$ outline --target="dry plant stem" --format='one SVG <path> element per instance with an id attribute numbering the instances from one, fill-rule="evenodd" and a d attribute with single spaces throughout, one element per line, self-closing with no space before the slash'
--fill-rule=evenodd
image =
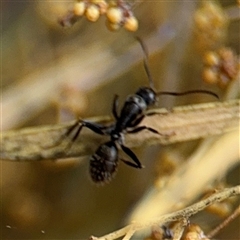
<path id="1" fill-rule="evenodd" d="M 128 219 L 129 222 L 135 221 L 139 222 L 148 220 L 171 211 L 175 211 L 188 205 L 202 193 L 208 185 L 213 183 L 217 179 L 219 179 L 226 175 L 227 172 L 237 164 L 239 164 L 240 149 L 239 146 L 239 128 L 236 131 L 230 132 L 220 136 L 204 140 L 198 150 L 183 163 L 176 170 L 168 179 L 163 186 L 161 176 L 157 179 L 154 186 L 150 188 L 145 195 L 134 208 Z"/>
<path id="2" fill-rule="evenodd" d="M 181 107 L 177 107 L 170 111 L 163 109 L 153 110 L 154 114 L 146 117 L 142 123 L 142 125 L 150 126 L 160 132 L 161 135 L 154 134 L 147 131 L 143 131 L 139 133 L 126 135 L 125 144 L 130 147 L 137 147 L 149 143 L 156 143 L 167 144 L 195 139 L 219 134 L 233 130 L 238 128 L 239 120 L 239 100 L 232 100 L 225 102 L 217 102 Z M 3 132 L 1 138 L 1 159 L 9 160 L 30 161 L 49 159 L 55 159 L 73 157 L 80 157 L 92 154 L 94 150 L 101 142 L 106 141 L 106 138 L 94 133 L 87 129 L 83 130 L 75 143 L 71 145 L 71 149 L 66 149 L 66 143 L 69 143 L 70 139 L 65 139 L 60 145 L 56 146 L 56 144 L 66 131 L 70 124 L 60 125 L 31 128 L 6 132 Z M 111 121 L 109 117 L 98 118 L 98 122 L 103 120 L 108 123 Z"/>
<path id="3" fill-rule="evenodd" d="M 218 234 L 218 232 L 228 225 L 228 224 L 240 215 L 240 206 L 238 206 L 236 210 L 227 218 L 219 225 L 208 234 L 207 237 L 210 239 Z"/>
<path id="4" fill-rule="evenodd" d="M 189 222 L 188 219 L 185 218 L 181 219 L 181 220 L 174 229 L 174 231 L 173 240 L 180 240 L 183 234 L 185 228 Z"/>
<path id="5" fill-rule="evenodd" d="M 134 233 L 139 230 L 150 227 L 156 225 L 162 225 L 166 223 L 178 221 L 189 218 L 195 214 L 201 211 L 210 205 L 214 203 L 222 201 L 232 196 L 239 195 L 240 193 L 240 185 L 234 187 L 225 189 L 217 193 L 216 193 L 205 199 L 188 207 L 178 211 L 168 214 L 166 214 L 151 220 L 143 224 L 139 223 L 133 223 L 121 229 L 107 235 L 98 238 L 96 237 L 91 237 L 91 239 L 98 240 L 111 240 L 116 239 L 123 236 L 128 236 L 123 239 L 125 240 L 129 240 Z"/>

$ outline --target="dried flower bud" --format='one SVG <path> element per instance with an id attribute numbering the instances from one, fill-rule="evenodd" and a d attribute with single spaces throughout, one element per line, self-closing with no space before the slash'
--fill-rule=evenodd
<path id="1" fill-rule="evenodd" d="M 194 15 L 194 19 L 195 25 L 194 32 L 196 40 L 195 43 L 198 50 L 202 52 L 209 49 L 213 49 L 218 45 L 223 43 L 227 36 L 227 30 L 229 19 L 226 14 L 223 8 L 215 1 L 207 0 L 209 1 L 202 1 L 201 5 Z"/>
<path id="2" fill-rule="evenodd" d="M 109 22 L 107 19 L 106 24 L 107 28 L 111 31 L 116 31 L 120 29 L 121 27 L 121 25 L 117 23 L 115 23 Z"/>
<path id="3" fill-rule="evenodd" d="M 86 8 L 85 4 L 86 3 L 82 1 L 80 2 L 76 2 L 74 5 L 73 9 L 73 13 L 77 16 L 82 16 L 84 13 Z"/>
<path id="4" fill-rule="evenodd" d="M 208 83 L 212 84 L 217 83 L 219 87 L 224 88 L 232 81 L 236 78 L 239 70 L 238 65 L 238 59 L 236 55 L 230 48 L 228 48 L 224 47 L 216 51 L 210 51 L 206 53 L 203 59 L 205 66 L 204 70 L 203 71 L 203 80 Z"/>
<path id="5" fill-rule="evenodd" d="M 91 5 L 87 7 L 85 14 L 88 20 L 92 22 L 93 22 L 97 21 L 100 15 L 100 11 L 98 7 L 96 5 L 92 4 Z"/>
<path id="6" fill-rule="evenodd" d="M 211 84 L 216 84 L 218 81 L 218 74 L 217 70 L 209 67 L 210 68 L 205 68 L 202 75 L 203 75 L 202 77 L 205 82 Z"/>
<path id="7" fill-rule="evenodd" d="M 98 0 L 97 5 L 99 8 L 100 14 L 102 15 L 106 13 L 108 8 L 108 3 L 104 0 Z"/>
<path id="8" fill-rule="evenodd" d="M 107 19 L 112 23 L 120 23 L 123 19 L 123 13 L 121 9 L 117 7 L 112 7 L 108 9 L 106 13 Z"/>
<path id="9" fill-rule="evenodd" d="M 109 3 L 109 7 L 116 7 L 117 6 L 117 2 L 113 0 L 111 0 L 107 3 Z"/>
<path id="10" fill-rule="evenodd" d="M 135 32 L 138 28 L 138 20 L 133 16 L 129 16 L 131 17 L 126 18 L 124 25 L 124 28 L 129 31 Z"/>
<path id="11" fill-rule="evenodd" d="M 216 52 L 210 51 L 208 52 L 204 55 L 204 59 L 203 60 L 206 65 L 211 66 L 215 66 L 220 64 L 220 61 L 219 56 Z"/>

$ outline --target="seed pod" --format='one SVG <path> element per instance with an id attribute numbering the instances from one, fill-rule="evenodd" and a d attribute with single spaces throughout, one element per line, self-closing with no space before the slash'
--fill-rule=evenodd
<path id="1" fill-rule="evenodd" d="M 115 24 L 116 23 L 120 23 L 123 19 L 123 14 L 122 10 L 118 7 L 112 7 L 108 9 L 106 13 L 107 18 L 110 22 Z"/>
<path id="2" fill-rule="evenodd" d="M 97 6 L 99 7 L 100 14 L 102 15 L 106 13 L 108 8 L 108 3 L 104 0 L 100 0 L 97 2 Z"/>
<path id="3" fill-rule="evenodd" d="M 205 61 L 203 62 L 209 66 L 216 66 L 220 64 L 220 60 L 219 56 L 216 52 L 210 51 L 206 53 L 203 60 Z"/>
<path id="4" fill-rule="evenodd" d="M 138 20 L 133 16 L 129 16 L 131 17 L 126 18 L 124 25 L 124 28 L 129 31 L 135 32 L 138 28 Z"/>
<path id="5" fill-rule="evenodd" d="M 86 8 L 85 3 L 86 2 L 80 1 L 82 2 L 77 2 L 74 4 L 73 11 L 74 15 L 78 16 L 82 16 L 84 13 Z"/>
<path id="6" fill-rule="evenodd" d="M 109 20 L 106 20 L 106 24 L 107 28 L 111 31 L 118 31 L 121 27 L 121 25 L 117 23 L 113 23 L 108 21 Z"/>
<path id="7" fill-rule="evenodd" d="M 218 74 L 216 69 L 209 67 L 207 68 L 205 68 L 202 75 L 203 80 L 207 83 L 212 84 L 216 84 L 218 81 Z"/>
<path id="8" fill-rule="evenodd" d="M 87 18 L 89 21 L 93 22 L 97 21 L 100 15 L 100 13 L 99 9 L 96 5 L 92 4 L 91 5 L 87 7 L 85 14 Z"/>

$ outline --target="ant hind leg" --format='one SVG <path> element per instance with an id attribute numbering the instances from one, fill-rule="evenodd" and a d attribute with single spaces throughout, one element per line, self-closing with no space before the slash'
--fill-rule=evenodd
<path id="1" fill-rule="evenodd" d="M 139 168 L 143 168 L 142 164 L 141 163 L 138 159 L 137 157 L 130 149 L 123 145 L 120 145 L 122 149 L 135 163 L 133 163 L 129 161 L 122 159 L 121 160 L 126 164 L 132 167 Z"/>

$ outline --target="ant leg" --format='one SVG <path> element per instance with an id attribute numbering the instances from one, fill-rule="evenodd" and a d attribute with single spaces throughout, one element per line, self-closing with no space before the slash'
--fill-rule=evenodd
<path id="1" fill-rule="evenodd" d="M 141 116 L 131 123 L 130 122 L 129 127 L 135 127 L 139 124 L 140 124 L 143 119 L 144 119 L 145 115 L 143 115 Z"/>
<path id="2" fill-rule="evenodd" d="M 164 134 L 160 133 L 156 130 L 150 127 L 145 126 L 142 126 L 138 127 L 132 130 L 128 130 L 127 133 L 135 133 L 145 130 L 147 130 L 155 134 L 162 135 L 160 136 L 166 137 L 167 137 L 167 138 L 172 136 L 175 135 L 175 132 L 171 132 L 168 134 Z"/>
<path id="3" fill-rule="evenodd" d="M 142 126 L 138 127 L 132 130 L 128 130 L 127 133 L 135 133 L 145 130 L 147 130 L 151 132 L 157 134 L 162 135 L 164 135 L 160 133 L 156 130 L 150 127 L 145 126 Z"/>
<path id="4" fill-rule="evenodd" d="M 104 135 L 103 129 L 107 128 L 107 127 L 100 124 L 88 122 L 83 120 L 78 120 L 74 125 L 69 128 L 65 134 L 65 136 L 67 136 L 68 137 L 74 129 L 78 126 L 77 132 L 74 135 L 72 139 L 72 141 L 75 141 L 83 127 L 87 127 L 88 128 L 94 132 L 100 134 L 100 135 Z"/>
<path id="5" fill-rule="evenodd" d="M 127 165 L 135 168 L 139 168 L 140 167 L 136 164 L 129 161 L 125 160 L 121 158 L 120 160 L 122 161 Z M 141 168 L 143 168 L 142 165 Z"/>
<path id="6" fill-rule="evenodd" d="M 69 128 L 65 135 L 65 136 L 69 136 L 74 129 L 79 125 L 79 126 L 76 132 L 71 139 L 71 142 L 67 145 L 66 149 L 68 149 L 70 144 L 74 143 L 78 137 L 83 127 L 87 127 L 88 128 L 94 132 L 100 134 L 100 135 L 104 135 L 106 133 L 101 130 L 105 129 L 109 128 L 108 127 L 98 124 L 89 122 L 82 120 L 78 120 L 74 125 Z"/>
<path id="7" fill-rule="evenodd" d="M 80 121 L 78 121 L 75 123 L 67 129 L 67 131 L 61 136 L 60 137 L 53 145 L 45 147 L 48 148 L 52 148 L 57 146 L 61 144 L 64 139 L 64 138 L 68 137 L 75 128 L 79 125 Z M 77 131 L 78 133 L 77 136 L 81 130 L 82 126 L 83 125 L 80 125 L 78 130 Z"/>
<path id="8" fill-rule="evenodd" d="M 157 115 L 161 114 L 165 114 L 164 113 L 150 112 L 151 113 L 146 113 L 143 115 L 142 115 L 136 119 L 136 120 L 129 124 L 130 129 L 131 127 L 135 127 L 141 123 L 143 119 L 147 116 Z"/>
<path id="9" fill-rule="evenodd" d="M 76 142 L 75 141 L 79 135 L 81 130 L 82 130 L 83 125 L 80 125 L 76 132 L 71 140 L 72 142 Z M 69 132 L 68 134 L 70 134 Z M 68 136 L 68 135 L 67 134 L 67 136 Z"/>
<path id="10" fill-rule="evenodd" d="M 123 145 L 120 145 L 122 149 L 135 163 L 135 164 L 126 160 L 121 159 L 124 163 L 130 166 L 137 168 L 143 168 L 142 164 L 140 162 L 135 154 L 128 148 Z"/>
<path id="11" fill-rule="evenodd" d="M 87 127 L 88 128 L 94 132 L 98 134 L 102 135 L 106 134 L 101 130 L 108 128 L 107 127 L 100 124 L 88 122 L 83 120 L 79 120 L 72 126 L 71 126 L 65 134 L 66 137 L 68 137 L 75 128 L 78 127 L 77 131 L 76 132 L 72 138 L 71 141 L 74 142 L 76 142 L 75 141 L 79 135 L 83 127 Z"/>
<path id="12" fill-rule="evenodd" d="M 105 135 L 105 133 L 106 132 L 102 131 L 108 128 L 108 126 L 100 125 L 102 124 L 93 123 L 85 121 L 81 121 L 82 125 L 82 127 L 86 127 L 93 131 L 94 132 L 101 135 Z"/>
<path id="13" fill-rule="evenodd" d="M 135 127 L 141 123 L 142 121 L 146 116 L 158 115 L 161 113 L 153 112 L 149 112 L 151 113 L 146 113 L 143 115 L 142 115 L 136 119 L 136 120 L 129 124 L 130 129 L 131 127 Z"/>
<path id="14" fill-rule="evenodd" d="M 76 129 L 76 132 L 71 139 L 71 143 L 75 142 L 81 131 L 83 127 L 87 127 L 88 128 L 94 132 L 98 134 L 103 135 L 107 134 L 107 131 L 109 128 L 109 126 L 105 126 L 100 124 L 88 122 L 80 119 L 78 121 L 68 128 L 66 132 L 52 145 L 45 148 L 51 148 L 60 145 L 64 138 L 69 137 L 74 130 Z M 106 131 L 104 131 L 105 129 Z"/>
<path id="15" fill-rule="evenodd" d="M 79 125 L 81 125 L 79 127 L 81 131 L 82 125 L 79 124 L 81 124 L 81 120 L 78 120 L 76 123 L 69 127 L 69 128 L 65 134 L 64 134 L 66 137 L 70 135 L 73 130 Z"/>
<path id="16" fill-rule="evenodd" d="M 119 116 L 118 118 L 117 109 L 118 105 L 119 101 L 118 103 L 119 96 L 117 95 L 115 95 L 114 98 L 112 108 L 112 113 L 115 119 L 118 120 Z"/>
<path id="17" fill-rule="evenodd" d="M 71 140 L 71 142 L 70 142 L 66 145 L 65 150 L 69 150 L 68 151 L 70 150 L 70 146 L 74 143 L 79 135 L 81 130 L 82 130 L 83 125 L 80 125 L 76 132 Z M 77 125 L 78 124 L 80 123 L 78 122 L 71 127 L 69 129 L 66 133 L 65 135 L 68 136 L 69 136 L 69 135 Z"/>

